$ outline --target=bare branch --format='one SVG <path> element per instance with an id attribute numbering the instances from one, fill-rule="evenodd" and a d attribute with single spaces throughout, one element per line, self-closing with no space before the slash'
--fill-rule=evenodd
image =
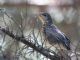
<path id="1" fill-rule="evenodd" d="M 4 29 L 6 28 L 1 28 L 0 26 L 0 30 L 4 33 L 11 37 L 12 38 L 25 44 L 32 48 L 36 51 L 40 53 L 48 58 L 52 60 L 60 60 L 60 56 L 59 56 L 54 52 L 48 49 L 43 48 L 41 45 L 36 46 L 34 43 L 30 42 L 27 40 L 26 39 L 14 34 L 8 30 Z"/>

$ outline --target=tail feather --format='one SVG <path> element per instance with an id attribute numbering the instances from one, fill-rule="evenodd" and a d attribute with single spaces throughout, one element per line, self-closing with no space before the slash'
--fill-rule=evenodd
<path id="1" fill-rule="evenodd" d="M 65 46 L 67 50 L 71 50 L 70 46 L 70 42 L 69 37 L 68 39 L 65 35 L 66 40 L 64 42 L 64 46 Z"/>

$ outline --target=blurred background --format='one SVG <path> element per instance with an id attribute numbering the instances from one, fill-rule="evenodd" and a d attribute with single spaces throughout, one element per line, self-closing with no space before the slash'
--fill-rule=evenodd
<path id="1" fill-rule="evenodd" d="M 27 38 L 27 36 L 32 37 L 30 38 L 34 39 L 34 36 L 30 35 L 32 32 L 34 28 L 34 33 L 37 38 L 38 44 L 42 44 L 42 42 L 44 38 L 43 35 L 42 35 L 38 34 L 39 31 L 41 27 L 41 23 L 38 21 L 37 20 L 37 16 L 42 13 L 47 12 L 50 14 L 53 20 L 53 23 L 62 31 L 68 36 L 71 41 L 71 47 L 72 51 L 76 51 L 77 55 L 73 54 L 72 56 L 71 54 L 71 59 L 74 60 L 78 60 L 76 59 L 80 60 L 80 0 L 0 0 L 0 26 L 5 28 L 11 31 L 15 34 L 20 36 L 24 36 L 23 35 Z M 27 48 L 29 47 L 25 45 L 15 40 L 14 40 L 5 34 L 0 31 L 0 59 L 5 60 L 44 60 L 48 59 L 45 57 L 45 58 L 38 53 L 36 52 L 33 53 L 35 54 L 26 54 L 30 52 L 32 48 Z M 39 37 L 37 36 L 39 35 Z M 41 39 L 42 37 L 43 39 Z"/>

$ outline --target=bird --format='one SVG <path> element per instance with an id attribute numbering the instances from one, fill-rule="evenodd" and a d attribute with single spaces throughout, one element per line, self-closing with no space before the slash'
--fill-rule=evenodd
<path id="1" fill-rule="evenodd" d="M 64 48 L 68 49 L 66 50 L 71 50 L 70 45 L 70 39 L 61 31 L 60 30 L 55 24 L 54 25 L 51 17 L 49 13 L 43 13 L 38 16 L 38 21 L 39 19 L 42 23 L 43 28 L 42 26 L 43 30 L 43 33 L 46 37 L 49 42 L 49 44 L 53 45 L 54 44 L 62 44 Z"/>

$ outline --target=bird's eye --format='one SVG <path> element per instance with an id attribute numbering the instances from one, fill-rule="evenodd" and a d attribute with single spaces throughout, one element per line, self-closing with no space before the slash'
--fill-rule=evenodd
<path id="1" fill-rule="evenodd" d="M 47 17 L 47 15 L 43 15 L 46 17 Z"/>
<path id="2" fill-rule="evenodd" d="M 44 17 L 48 17 L 48 15 L 49 14 L 46 13 L 42 14 Z"/>

